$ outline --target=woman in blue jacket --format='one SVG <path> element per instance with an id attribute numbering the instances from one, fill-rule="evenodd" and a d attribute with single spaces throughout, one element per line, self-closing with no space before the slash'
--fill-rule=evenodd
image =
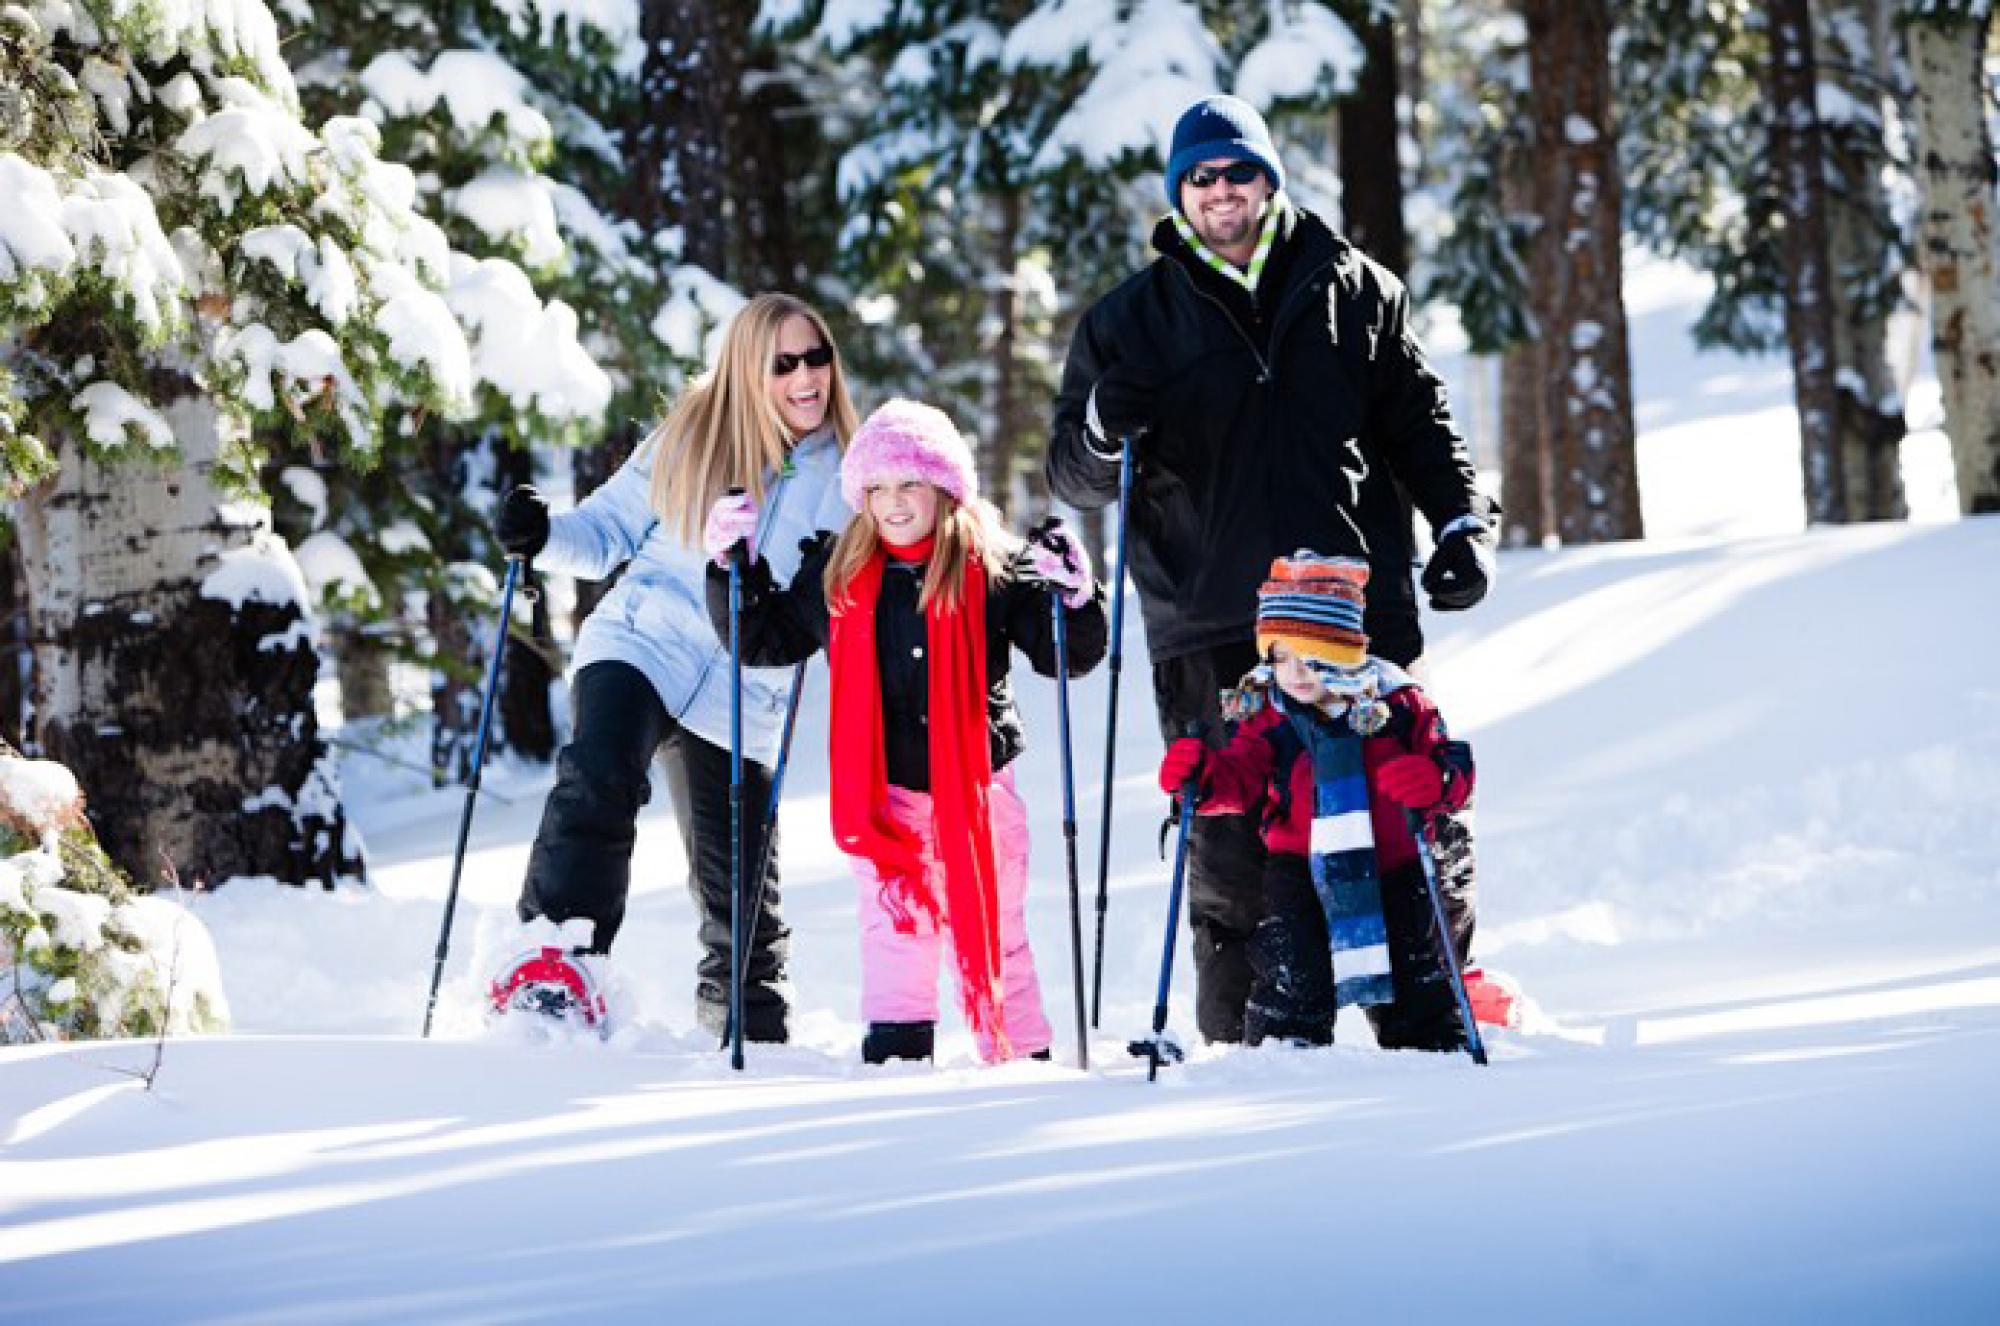
<path id="1" fill-rule="evenodd" d="M 659 753 L 684 843 L 703 947 L 696 988 L 698 1021 L 720 1036 L 726 1023 L 730 953 L 730 666 L 704 607 L 704 526 L 718 499 L 737 487 L 749 495 L 736 512 L 757 554 L 782 581 L 797 571 L 802 539 L 844 527 L 850 517 L 839 483 L 841 453 L 857 422 L 832 338 L 822 318 L 802 300 L 763 293 L 740 310 L 726 330 L 716 367 L 689 387 L 664 421 L 615 475 L 570 511 L 551 516 L 546 501 L 529 486 L 510 491 L 496 520 L 496 536 L 507 552 L 537 559 L 543 569 L 599 580 L 623 566 L 621 580 L 588 617 L 576 642 L 571 689 L 575 737 L 561 752 L 518 904 L 521 920 L 594 921 L 593 953 L 607 953 L 624 917 L 638 812 L 649 798 L 648 767 Z M 745 836 L 745 861 L 768 860 L 745 967 L 744 1037 L 783 1042 L 789 1033 L 784 977 L 788 932 L 780 916 L 776 849 L 763 856 L 762 815 L 751 815 Z M 791 673 L 785 668 L 745 668 L 743 712 L 745 806 L 761 809 L 768 801 Z"/>

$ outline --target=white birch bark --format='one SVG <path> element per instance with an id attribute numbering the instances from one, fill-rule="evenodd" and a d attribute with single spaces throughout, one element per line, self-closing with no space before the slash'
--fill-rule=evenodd
<path id="1" fill-rule="evenodd" d="M 1986 102 L 1981 63 L 1992 18 L 1990 6 L 1978 5 L 1962 13 L 1932 9 L 1904 14 L 1904 35 L 1914 84 L 1918 179 L 1922 193 L 1920 255 L 1931 293 L 1932 347 L 1943 387 L 1947 432 L 1951 440 L 1961 511 L 1968 514 L 2000 511 L 2000 285 L 1996 285 L 1994 208 L 1996 204 L 1994 148 L 1984 110 Z"/>
<path id="2" fill-rule="evenodd" d="M 267 876 L 291 883 L 332 883 L 360 873 L 359 846 L 351 839 L 311 704 L 318 659 L 298 568 L 260 506 L 227 500 L 212 481 L 220 448 L 217 412 L 205 398 L 191 395 L 164 409 L 182 455 L 166 465 L 138 457 L 107 463 L 87 458 L 65 439 L 58 478 L 20 503 L 20 532 L 36 668 L 36 712 L 44 751 L 72 767 L 86 790 L 99 836 L 115 860 L 146 888 L 171 864 L 182 882 L 217 886 L 236 876 Z M 233 583 L 259 586 L 250 594 L 216 596 Z"/>

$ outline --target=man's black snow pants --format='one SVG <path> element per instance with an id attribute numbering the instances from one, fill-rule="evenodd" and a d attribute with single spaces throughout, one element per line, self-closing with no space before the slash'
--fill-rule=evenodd
<path id="1" fill-rule="evenodd" d="M 559 754 L 556 782 L 545 805 L 517 909 L 523 921 L 543 917 L 559 922 L 581 917 L 595 922 L 594 951 L 608 952 L 624 918 L 639 809 L 650 800 L 649 767 L 657 754 L 665 766 L 667 788 L 686 851 L 689 887 L 696 907 L 703 953 L 697 967 L 697 1015 L 702 1026 L 720 1036 L 726 1022 L 731 945 L 730 752 L 680 727 L 666 711 L 656 691 L 639 670 L 619 661 L 600 661 L 580 670 L 573 682 L 574 738 Z M 753 1041 L 784 1041 L 789 1011 L 781 988 L 790 937 L 780 913 L 776 839 L 774 833 L 745 971 L 744 1036 Z M 762 848 L 772 780 L 769 769 L 744 760 L 744 866 L 748 894 L 758 893 L 754 872 Z"/>
<path id="2" fill-rule="evenodd" d="M 1197 816 L 1192 829 L 1186 883 L 1189 920 L 1193 935 L 1197 1029 L 1206 1041 L 1235 1042 L 1243 1040 L 1245 1009 L 1253 978 L 1248 945 L 1264 913 L 1263 876 L 1266 856 L 1255 815 Z M 1154 663 L 1152 671 L 1157 711 L 1163 738 L 1169 743 L 1183 735 L 1189 721 L 1198 722 L 1212 749 L 1227 744 L 1220 713 L 1220 692 L 1233 686 L 1258 662 L 1254 644 L 1246 641 Z"/>

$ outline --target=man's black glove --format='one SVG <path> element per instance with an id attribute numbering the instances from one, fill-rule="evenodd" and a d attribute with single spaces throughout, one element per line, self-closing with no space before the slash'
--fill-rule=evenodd
<path id="1" fill-rule="evenodd" d="M 507 554 L 531 560 L 544 548 L 548 540 L 551 526 L 548 502 L 532 485 L 521 485 L 512 489 L 502 501 L 494 521 L 494 535 Z"/>
<path id="2" fill-rule="evenodd" d="M 1422 574 L 1421 582 L 1435 611 L 1454 611 L 1468 609 L 1480 602 L 1486 594 L 1497 572 L 1493 532 L 1489 525 L 1475 517 L 1464 517 L 1448 525 L 1439 537 L 1436 548 Z"/>
<path id="3" fill-rule="evenodd" d="M 1155 387 L 1127 365 L 1114 365 L 1099 377 L 1090 394 L 1086 413 L 1087 425 L 1095 440 L 1101 444 L 1110 445 L 1140 437 L 1151 429 L 1154 417 Z"/>

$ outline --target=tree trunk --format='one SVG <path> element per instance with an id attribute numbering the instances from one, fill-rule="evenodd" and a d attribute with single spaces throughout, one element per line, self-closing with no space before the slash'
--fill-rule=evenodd
<path id="1" fill-rule="evenodd" d="M 432 574 L 425 602 L 425 625 L 433 651 L 431 673 L 431 764 L 435 786 L 467 782 L 471 773 L 492 622 L 483 619 L 477 631 L 469 617 L 469 604 L 458 578 L 476 572 L 469 561 L 470 539 L 463 529 L 449 523 L 433 538 L 439 565 Z M 453 430 L 436 430 L 424 448 L 426 491 L 453 494 L 467 490 L 466 457 L 478 445 Z"/>
<path id="2" fill-rule="evenodd" d="M 995 340 L 990 352 L 992 394 L 988 416 L 992 428 L 980 455 L 982 490 L 1004 515 L 1013 514 L 1014 460 L 1023 431 L 1020 350 L 1021 312 L 1017 271 L 1022 220 L 1022 197 L 1017 191 L 998 191 L 993 204 L 995 223 L 992 275 L 987 280 Z"/>
<path id="3" fill-rule="evenodd" d="M 1832 119 L 1821 124 L 1830 167 L 1827 212 L 1833 298 L 1838 400 L 1836 424 L 1848 520 L 1896 520 L 1908 517 L 1899 450 L 1907 431 L 1903 404 L 1889 356 L 1888 320 L 1896 287 L 1884 276 L 1896 261 L 1891 205 L 1881 178 L 1886 155 L 1880 120 Z M 1846 0 L 1833 6 L 1828 60 L 1839 67 L 1822 69 L 1822 77 L 1843 86 L 1857 105 L 1880 112 L 1889 63 L 1874 41 L 1883 4 L 1878 0 Z M 1850 33 L 1860 42 L 1842 40 Z"/>
<path id="4" fill-rule="evenodd" d="M 1425 117 L 1430 113 L 1425 72 L 1424 0 L 1399 0 L 1397 21 L 1400 30 L 1399 53 L 1399 98 L 1412 109 L 1408 133 L 1416 151 L 1413 176 L 1417 181 L 1429 181 L 1429 123 Z"/>
<path id="5" fill-rule="evenodd" d="M 1526 344 L 1501 355 L 1500 373 L 1501 453 L 1501 500 L 1506 514 L 1501 528 L 1505 547 L 1539 547 L 1555 530 L 1552 478 L 1542 420 L 1543 390 L 1540 347 Z"/>
<path id="6" fill-rule="evenodd" d="M 742 101 L 736 108 L 731 130 L 736 168 L 729 176 L 734 196 L 735 258 L 730 271 L 739 289 L 749 292 L 769 289 L 804 295 L 811 274 L 805 268 L 793 214 L 793 163 L 808 158 L 809 151 L 788 150 L 788 138 L 798 134 L 817 135 L 820 119 L 808 113 L 793 87 L 778 73 L 773 52 L 760 48 L 747 63 Z"/>
<path id="7" fill-rule="evenodd" d="M 107 851 L 136 881 L 155 882 L 169 865 L 182 881 L 216 887 L 234 878 L 263 876 L 294 884 L 359 881 L 363 867 L 357 841 L 349 834 L 331 762 L 320 739 L 311 695 L 319 667 L 301 572 L 260 508 L 223 498 L 212 481 L 220 445 L 217 414 L 203 397 L 185 397 L 165 410 L 183 457 L 169 473 L 140 460 L 108 466 L 84 458 L 63 438 L 59 479 L 22 502 L 20 526 L 37 672 L 36 701 L 42 749 L 72 769 L 86 793 L 94 826 Z"/>
<path id="8" fill-rule="evenodd" d="M 1978 17 L 1904 18 L 1904 30 L 1913 80 L 1919 183 L 1922 195 L 1920 254 L 1931 292 L 1932 347 L 1943 387 L 1947 432 L 1951 440 L 1961 510 L 1968 514 L 2000 511 L 2000 289 L 1996 289 L 1993 212 L 1996 204 L 1994 148 L 1985 114 L 1988 99 L 1981 64 L 1993 16 L 1987 10 Z"/>
<path id="9" fill-rule="evenodd" d="M 527 638 L 522 638 L 518 624 L 510 628 L 501 675 L 497 714 L 507 748 L 528 759 L 545 762 L 554 758 L 557 742 L 550 698 L 550 687 L 556 675 L 550 664 L 551 628 L 544 594 L 516 595 L 528 605 L 529 628 Z M 534 468 L 531 452 L 507 448 L 498 458 L 498 489 L 502 492 L 533 480 Z M 520 589 L 529 589 L 525 575 Z"/>
<path id="10" fill-rule="evenodd" d="M 1367 254 L 1402 277 L 1408 273 L 1408 248 L 1403 213 L 1403 192 L 1397 111 L 1399 58 L 1394 20 L 1372 5 L 1367 7 L 1368 20 L 1350 16 L 1349 23 L 1363 44 L 1365 61 L 1355 94 L 1341 105 L 1338 120 L 1343 225 L 1348 238 Z"/>
<path id="11" fill-rule="evenodd" d="M 1538 341 L 1514 346 L 1501 356 L 1500 387 L 1502 501 L 1505 512 L 1502 540 L 1508 547 L 1538 547 L 1556 531 L 1555 497 L 1548 431 L 1543 416 L 1543 351 Z M 1500 200 L 1503 213 L 1508 217 L 1533 213 L 1535 185 L 1530 165 L 1519 151 L 1507 150 L 1500 168 Z M 1538 288 L 1554 280 L 1555 253 L 1551 231 L 1545 225 L 1537 231 L 1529 256 L 1530 282 Z"/>
<path id="12" fill-rule="evenodd" d="M 330 626 L 342 699 L 341 707 L 343 718 L 350 723 L 361 719 L 394 717 L 396 708 L 392 671 L 393 657 L 374 630 L 362 623 L 350 620 Z"/>
<path id="13" fill-rule="evenodd" d="M 1536 209 L 1541 221 L 1539 272 L 1532 295 L 1542 361 L 1543 413 L 1556 497 L 1557 531 L 1566 544 L 1642 538 L 1626 319 L 1622 303 L 1621 198 L 1609 89 L 1607 0 L 1522 0 L 1528 30 Z"/>
<path id="14" fill-rule="evenodd" d="M 7 531 L 0 531 L 0 538 L 5 540 L 4 551 L 0 551 L 0 741 L 24 749 L 24 712 L 27 696 L 28 663 L 26 609 L 21 588 L 21 570 L 17 539 Z"/>
<path id="15" fill-rule="evenodd" d="M 1837 425 L 1835 322 L 1822 145 L 1816 103 L 1817 66 L 1808 0 L 1774 0 L 1767 9 L 1770 47 L 1765 86 L 1772 108 L 1772 164 L 1784 233 L 1779 247 L 1783 272 L 1786 332 L 1794 378 L 1794 396 L 1800 421 L 1805 508 L 1808 524 L 1837 523 L 1848 518 Z"/>
<path id="16" fill-rule="evenodd" d="M 437 786 L 470 781 L 481 703 L 480 685 L 487 659 L 486 642 L 477 638 L 460 606 L 440 586 L 429 593 L 426 606 L 427 626 L 439 661 L 431 670 L 432 734 L 430 758 L 433 782 Z"/>
<path id="17" fill-rule="evenodd" d="M 742 164 L 729 151 L 729 121 L 740 96 L 751 5 L 742 0 L 643 0 L 640 32 L 645 46 L 640 89 L 627 130 L 631 172 L 626 214 L 648 235 L 677 224 L 683 233 L 682 259 L 728 280 L 731 227 L 729 181 Z"/>

